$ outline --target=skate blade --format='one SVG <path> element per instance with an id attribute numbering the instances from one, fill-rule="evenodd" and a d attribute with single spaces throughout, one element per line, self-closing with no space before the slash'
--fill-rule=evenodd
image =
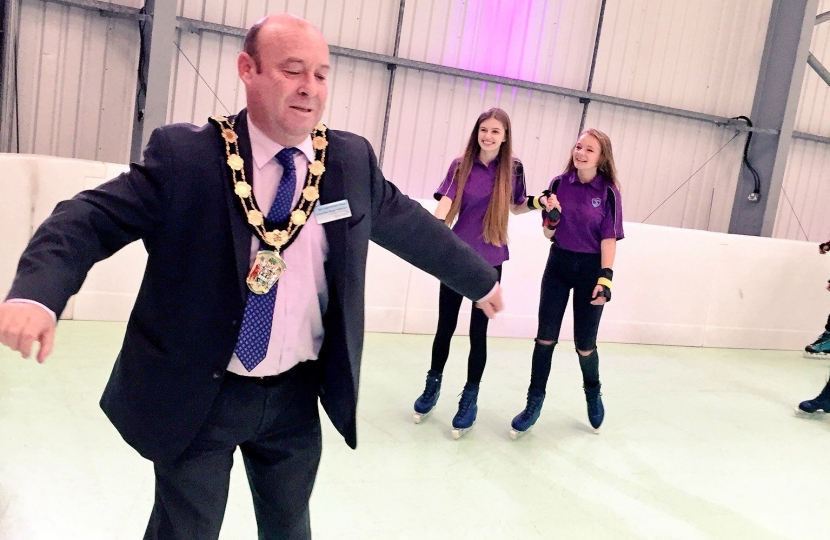
<path id="1" fill-rule="evenodd" d="M 424 419 L 430 415 L 432 411 L 430 411 L 426 413 L 414 413 L 413 418 L 414 423 L 417 424 L 421 423 Z"/>
<path id="2" fill-rule="evenodd" d="M 471 430 L 473 426 L 472 426 L 468 428 L 454 428 L 452 431 L 452 435 L 453 439 L 457 440 L 459 439 L 465 434 Z"/>
<path id="3" fill-rule="evenodd" d="M 830 357 L 830 353 L 822 352 L 811 353 L 811 352 L 804 351 L 803 353 L 803 357 L 809 359 L 824 359 Z"/>
<path id="4" fill-rule="evenodd" d="M 515 429 L 511 429 L 509 435 L 512 440 L 517 440 L 522 437 L 526 434 L 531 430 L 533 426 L 532 426 L 527 429 L 528 430 L 523 431 L 519 431 Z"/>
<path id="5" fill-rule="evenodd" d="M 600 433 L 600 428 L 593 428 L 593 433 L 599 435 Z"/>
<path id="6" fill-rule="evenodd" d="M 795 407 L 794 410 L 795 416 L 802 418 L 816 418 L 823 417 L 828 412 L 821 409 L 819 409 L 812 413 L 801 410 L 799 407 Z"/>

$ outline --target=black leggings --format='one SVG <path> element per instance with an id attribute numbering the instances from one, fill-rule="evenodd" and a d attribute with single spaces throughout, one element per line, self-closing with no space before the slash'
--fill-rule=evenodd
<path id="1" fill-rule="evenodd" d="M 438 324 L 432 348 L 431 370 L 442 373 L 446 364 L 449 354 L 451 339 L 457 326 L 459 312 L 463 297 L 442 283 L 440 287 L 439 298 L 439 311 Z M 474 384 L 480 383 L 486 363 L 487 351 L 486 337 L 489 320 L 482 310 L 472 304 L 469 335 L 470 345 L 470 351 L 468 359 L 467 382 Z M 502 272 L 502 264 L 494 267 L 497 271 L 500 282 Z"/>
<path id="2" fill-rule="evenodd" d="M 592 352 L 586 356 L 579 355 L 580 366 L 583 374 L 583 382 L 586 387 L 594 387 L 599 384 L 598 357 L 596 350 L 596 339 L 603 306 L 591 304 L 593 291 L 597 283 L 598 273 L 601 267 L 601 254 L 571 252 L 558 247 L 552 246 L 542 279 L 537 336 L 532 358 L 531 380 L 529 389 L 530 393 L 539 393 L 544 394 L 551 368 L 552 353 L 558 341 L 562 322 L 572 288 L 574 292 L 573 304 L 574 320 L 574 342 L 577 350 Z M 542 345 L 541 341 L 551 343 Z"/>
<path id="3" fill-rule="evenodd" d="M 557 342 L 571 289 L 574 291 L 573 300 L 574 338 L 576 349 L 589 352 L 596 348 L 596 338 L 604 305 L 591 305 L 593 291 L 597 284 L 598 274 L 601 267 L 601 254 L 572 252 L 556 246 L 552 246 L 542 279 L 537 340 Z"/>

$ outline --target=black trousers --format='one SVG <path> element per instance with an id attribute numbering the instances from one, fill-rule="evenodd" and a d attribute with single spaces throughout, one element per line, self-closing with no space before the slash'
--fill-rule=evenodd
<path id="1" fill-rule="evenodd" d="M 315 362 L 304 362 L 279 376 L 263 378 L 248 378 L 228 373 L 206 421 L 187 450 L 175 462 L 154 464 L 156 478 L 155 501 L 144 540 L 205 540 L 218 538 L 226 506 L 234 450 L 240 448 L 253 498 L 260 540 L 307 540 L 311 538 L 309 502 L 321 455 L 321 431 L 317 401 L 317 382 Z"/>
<path id="2" fill-rule="evenodd" d="M 457 326 L 459 310 L 464 297 L 441 283 L 439 294 L 439 313 L 438 324 L 432 348 L 431 370 L 443 373 L 449 354 L 451 339 Z M 487 353 L 487 330 L 489 319 L 473 302 L 471 313 L 469 336 L 470 348 L 468 359 L 467 382 L 475 384 L 480 383 L 486 363 Z M 498 273 L 498 279 L 501 280 L 502 264 L 494 267 Z"/>
<path id="3" fill-rule="evenodd" d="M 603 307 L 591 304 L 593 291 L 597 284 L 598 273 L 601 268 L 601 259 L 600 254 L 572 252 L 552 245 L 542 280 L 537 340 L 558 342 L 562 322 L 572 288 L 573 290 L 574 339 L 577 350 L 590 351 L 596 349 L 596 339 Z"/>

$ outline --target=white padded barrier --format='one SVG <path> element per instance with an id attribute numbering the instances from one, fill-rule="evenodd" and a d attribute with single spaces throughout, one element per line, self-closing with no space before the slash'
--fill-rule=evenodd
<path id="1" fill-rule="evenodd" d="M 742 236 L 631 223 L 624 224 L 627 238 L 618 244 L 612 302 L 606 306 L 600 330 L 600 341 L 699 346 L 798 350 L 821 332 L 830 306 L 830 294 L 824 290 L 830 271 L 830 255 L 818 256 L 816 243 Z M 127 169 L 122 165 L 40 156 L 0 154 L 0 191 L 0 292 L 5 293 L 11 284 L 18 258 L 35 227 L 53 210 L 56 203 L 83 189 L 93 187 Z M 366 299 L 366 331 L 433 334 L 437 319 L 438 281 L 373 244 L 369 251 Z M 530 338 L 535 337 L 540 283 L 550 244 L 542 235 L 537 213 L 511 217 L 509 230 L 511 259 L 504 264 L 502 283 L 507 307 L 490 325 L 490 336 Z M 146 260 L 144 246 L 136 242 L 92 269 L 84 285 L 62 317 L 92 320 L 126 320 L 138 289 Z M 465 335 L 469 324 L 469 301 L 463 303 L 457 333 Z M 569 306 L 560 339 L 572 339 L 572 318 Z M 435 201 L 419 201 L 431 211 Z"/>

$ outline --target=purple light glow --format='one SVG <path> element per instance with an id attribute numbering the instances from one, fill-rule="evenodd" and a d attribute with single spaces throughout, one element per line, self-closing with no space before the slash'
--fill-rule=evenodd
<path id="1" fill-rule="evenodd" d="M 531 22 L 530 11 L 537 0 L 470 0 L 466 2 L 459 2 L 455 28 L 448 28 L 449 36 L 456 35 L 460 43 L 460 49 L 457 53 L 457 60 L 445 57 L 444 61 L 445 65 L 455 65 L 459 68 L 495 75 L 516 78 L 521 78 L 522 55 Z M 446 55 L 452 55 L 454 51 L 448 48 Z M 533 44 L 527 44 L 529 49 L 533 50 Z"/>

